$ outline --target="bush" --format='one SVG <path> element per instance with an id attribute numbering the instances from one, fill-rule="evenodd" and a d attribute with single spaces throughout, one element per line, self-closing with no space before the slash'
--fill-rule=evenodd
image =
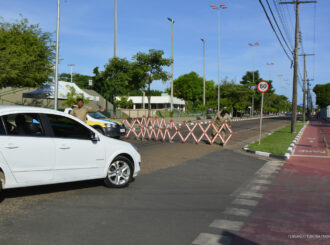
<path id="1" fill-rule="evenodd" d="M 156 114 L 159 118 L 163 117 L 163 115 L 161 111 L 157 111 Z"/>

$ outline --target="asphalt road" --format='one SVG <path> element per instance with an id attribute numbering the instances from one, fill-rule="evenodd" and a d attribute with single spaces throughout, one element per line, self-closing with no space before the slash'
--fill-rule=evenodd
<path id="1" fill-rule="evenodd" d="M 153 244 L 190 244 L 194 241 L 199 244 L 200 234 L 204 232 L 219 233 L 219 228 L 210 227 L 210 223 L 220 217 L 229 217 L 223 213 L 234 206 L 241 189 L 245 187 L 255 176 L 255 174 L 267 161 L 237 151 L 237 147 L 247 140 L 255 139 L 258 128 L 258 121 L 235 122 L 232 127 L 236 133 L 231 144 L 225 149 L 219 145 L 166 143 L 130 140 L 138 145 L 143 159 L 142 172 L 128 188 L 122 189 L 109 189 L 103 186 L 100 180 L 48 186 L 9 190 L 5 191 L 5 198 L 0 204 L 0 244 L 126 244 L 139 244 L 144 245 Z M 289 122 L 279 119 L 266 119 L 265 123 L 266 133 Z"/>

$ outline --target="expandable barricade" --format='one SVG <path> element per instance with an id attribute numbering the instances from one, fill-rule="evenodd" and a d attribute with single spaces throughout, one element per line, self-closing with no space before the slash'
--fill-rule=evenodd
<path id="1" fill-rule="evenodd" d="M 137 139 L 141 139 L 169 141 L 173 141 L 176 136 L 182 141 L 180 142 L 186 143 L 189 138 L 191 138 L 198 144 L 203 138 L 207 140 L 209 144 L 213 144 L 218 137 L 220 139 L 221 143 L 225 144 L 229 141 L 233 134 L 232 130 L 227 123 L 223 123 L 219 129 L 215 126 L 213 121 L 209 122 L 205 129 L 202 125 L 201 122 L 197 121 L 193 124 L 190 124 L 185 121 L 181 124 L 176 124 L 172 119 L 168 125 L 164 117 L 160 119 L 156 116 L 154 120 L 152 117 L 147 118 L 142 116 L 142 119 L 135 118 L 130 122 L 126 119 L 123 120 L 128 129 L 127 133 L 125 137 L 135 136 Z M 224 139 L 221 134 L 221 133 L 223 130 L 227 131 Z M 210 135 L 213 130 L 215 131 L 215 136 L 211 139 Z M 199 128 L 201 132 L 199 137 L 196 134 L 196 132 Z"/>

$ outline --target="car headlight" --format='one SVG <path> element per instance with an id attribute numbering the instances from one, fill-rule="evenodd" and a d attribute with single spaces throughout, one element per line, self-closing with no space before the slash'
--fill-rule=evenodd
<path id="1" fill-rule="evenodd" d="M 116 126 L 113 124 L 109 123 L 105 125 L 107 126 L 105 127 L 110 128 L 114 128 Z"/>

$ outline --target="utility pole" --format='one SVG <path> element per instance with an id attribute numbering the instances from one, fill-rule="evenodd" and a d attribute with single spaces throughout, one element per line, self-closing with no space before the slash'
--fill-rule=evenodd
<path id="1" fill-rule="evenodd" d="M 297 1 L 285 2 L 280 2 L 280 4 L 295 4 L 296 6 L 296 17 L 295 34 L 295 38 L 294 59 L 294 66 L 293 83 L 292 104 L 292 109 L 291 128 L 291 133 L 296 133 L 296 129 L 297 109 L 297 94 L 298 74 L 298 58 L 299 38 L 299 10 L 300 4 L 309 3 L 315 3 L 318 1 L 303 1 L 295 0 Z"/>
<path id="2" fill-rule="evenodd" d="M 76 66 L 73 64 L 68 64 L 68 65 L 70 68 L 71 80 L 71 84 L 73 81 L 73 66 Z"/>
<path id="3" fill-rule="evenodd" d="M 303 123 L 305 123 L 306 117 L 305 118 L 306 110 L 306 103 L 305 105 L 306 97 L 306 78 L 307 74 L 306 67 L 306 56 L 312 56 L 315 54 L 302 54 L 298 56 L 303 56 L 304 58 L 304 74 L 303 91 Z"/>
<path id="4" fill-rule="evenodd" d="M 312 112 L 312 101 L 310 89 L 310 81 L 312 81 L 315 79 L 306 79 L 307 83 L 307 107 L 310 115 Z"/>
<path id="5" fill-rule="evenodd" d="M 114 57 L 117 57 L 117 0 L 114 0 Z"/>
<path id="6" fill-rule="evenodd" d="M 205 94 L 206 96 L 205 88 L 205 84 L 206 80 L 205 75 L 205 39 L 201 38 L 201 40 L 203 43 L 203 106 L 205 106 L 206 102 L 206 101 Z"/>

